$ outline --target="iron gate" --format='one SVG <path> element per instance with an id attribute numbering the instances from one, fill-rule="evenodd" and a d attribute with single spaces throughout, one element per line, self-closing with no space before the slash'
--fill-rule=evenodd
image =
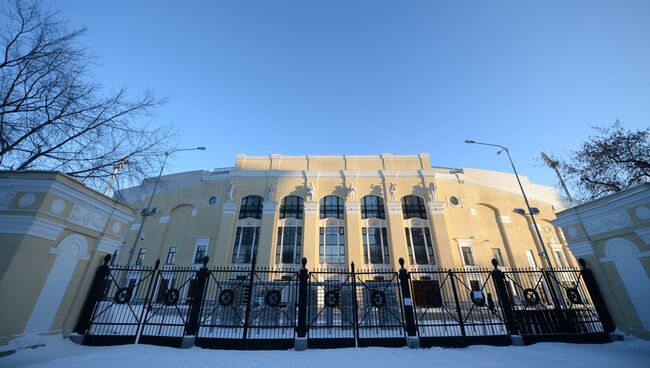
<path id="1" fill-rule="evenodd" d="M 108 267 L 109 255 L 96 274 L 75 330 L 84 336 L 84 345 L 110 345 L 142 342 L 160 345 L 181 346 L 186 336 L 192 337 L 195 345 L 213 348 L 260 349 L 284 349 L 292 347 L 296 338 L 306 339 L 309 347 L 376 346 L 400 346 L 419 337 L 420 346 L 464 346 L 475 344 L 510 345 L 510 335 L 522 335 L 526 344 L 541 341 L 574 341 L 603 342 L 614 327 L 592 274 L 581 259 L 582 269 L 526 269 L 500 271 L 493 259 L 494 269 L 427 270 L 419 269 L 409 273 L 403 266 L 397 273 L 391 270 L 368 270 L 356 272 L 353 263 L 350 270 L 330 269 L 308 272 L 304 258 L 301 270 L 242 268 L 207 268 L 207 256 L 201 269 L 164 266 L 161 270 L 158 261 L 154 267 Z"/>
<path id="2" fill-rule="evenodd" d="M 498 302 L 491 271 L 485 270 L 437 270 L 432 269 L 410 272 L 410 278 L 417 329 L 421 346 L 441 345 L 446 346 L 465 346 L 478 343 L 488 343 L 494 345 L 510 345 L 510 339 L 501 307 Z"/>
<path id="3" fill-rule="evenodd" d="M 295 334 L 298 281 L 296 272 L 292 270 L 260 270 L 220 268 L 210 270 L 201 309 L 196 345 L 204 347 L 260 349 L 289 348 L 293 346 Z"/>
<path id="4" fill-rule="evenodd" d="M 514 270 L 504 272 L 504 276 L 509 300 L 512 307 L 514 319 L 518 333 L 525 337 L 529 342 L 542 341 L 564 340 L 567 335 L 588 340 L 593 339 L 597 340 L 601 339 L 605 329 L 587 288 L 581 271 L 573 269 L 556 269 L 552 270 L 534 269 L 527 270 Z"/>
<path id="5" fill-rule="evenodd" d="M 135 343 L 138 339 L 149 302 L 149 296 L 155 277 L 158 264 L 154 267 L 117 267 L 110 269 L 105 264 L 106 270 L 104 277 L 99 278 L 96 282 L 100 288 L 96 303 L 93 303 L 90 318 L 83 332 L 85 334 L 84 343 L 88 345 L 111 345 Z"/>
<path id="6" fill-rule="evenodd" d="M 308 346 L 313 347 L 389 346 L 405 346 L 405 334 L 401 292 L 397 273 L 392 271 L 368 271 L 356 272 L 352 263 L 352 270 L 326 270 L 311 272 L 309 276 L 308 312 L 307 314 Z"/>

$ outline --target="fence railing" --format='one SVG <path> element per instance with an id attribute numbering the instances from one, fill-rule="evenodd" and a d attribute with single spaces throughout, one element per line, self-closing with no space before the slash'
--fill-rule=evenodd
<path id="1" fill-rule="evenodd" d="M 75 330 L 84 336 L 84 344 L 97 345 L 140 343 L 174 346 L 194 345 L 212 348 L 268 349 L 291 348 L 298 339 L 306 340 L 309 347 L 436 345 L 463 346 L 476 343 L 510 345 L 512 335 L 521 335 L 525 341 L 604 341 L 614 327 L 592 273 L 580 259 L 582 269 L 509 269 L 501 271 L 493 259 L 494 269 L 420 269 L 409 272 L 400 258 L 401 270 L 358 270 L 352 262 L 350 269 L 307 270 L 304 257 L 301 269 L 259 268 L 253 264 L 246 268 L 226 267 L 209 269 L 207 256 L 200 268 L 160 266 L 158 261 L 154 267 L 109 267 L 110 256 L 106 256 L 103 265 L 98 268 Z"/>

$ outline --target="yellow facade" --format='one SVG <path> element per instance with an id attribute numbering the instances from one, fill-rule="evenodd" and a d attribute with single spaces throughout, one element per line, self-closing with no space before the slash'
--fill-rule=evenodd
<path id="1" fill-rule="evenodd" d="M 0 346 L 19 340 L 32 341 L 30 336 L 42 334 L 59 333 L 66 335 L 73 329 L 96 270 L 105 255 L 111 254 L 122 246 L 121 240 L 129 224 L 134 220 L 132 209 L 92 190 L 68 176 L 54 172 L 0 172 L 0 272 L 0 330 Z"/>
<path id="2" fill-rule="evenodd" d="M 375 155 L 237 156 L 235 167 L 162 176 L 151 207 L 156 209 L 155 214 L 146 218 L 143 229 L 139 229 L 142 218 L 136 219 L 124 237 L 124 244 L 116 263 L 126 264 L 139 232 L 140 236 L 131 256 L 131 264 L 151 265 L 158 259 L 164 264 L 187 265 L 196 264 L 203 248 L 211 266 L 248 265 L 252 261 L 245 253 L 255 247 L 257 265 L 265 267 L 295 267 L 302 256 L 308 259 L 308 268 L 324 267 L 349 268 L 353 261 L 357 268 L 398 268 L 398 258 L 404 258 L 408 267 L 468 268 L 491 267 L 492 257 L 503 258 L 503 267 L 545 267 L 546 263 L 540 256 L 543 249 L 534 232 L 530 216 L 518 214 L 513 209 L 526 206 L 512 174 L 473 169 L 432 168 L 428 154 L 402 155 Z M 536 218 L 553 266 L 575 266 L 576 262 L 567 249 L 560 230 L 550 223 L 564 204 L 555 189 L 530 183 L 525 176 L 521 178 L 532 205 L 540 210 Z M 120 191 L 117 196 L 139 212 L 147 205 L 156 179 L 149 179 L 141 186 Z M 286 197 L 297 196 L 302 203 L 301 215 L 282 218 Z M 368 210 L 377 196 L 382 203 L 384 217 Z M 404 209 L 409 200 L 420 203 L 411 208 L 418 216 L 404 216 Z M 251 196 L 261 197 L 254 207 L 245 207 Z M 255 215 L 240 217 L 241 211 L 252 208 Z M 337 203 L 329 208 L 324 201 Z"/>
<path id="3" fill-rule="evenodd" d="M 580 205 L 558 213 L 558 218 L 552 222 L 564 229 L 571 252 L 577 257 L 583 258 L 593 272 L 601 288 L 606 303 L 617 327 L 625 332 L 646 339 L 650 339 L 650 313 L 647 307 L 650 302 L 650 183 L 645 183 Z"/>

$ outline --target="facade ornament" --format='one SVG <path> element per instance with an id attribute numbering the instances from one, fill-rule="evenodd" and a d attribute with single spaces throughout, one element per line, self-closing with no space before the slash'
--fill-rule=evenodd
<path id="1" fill-rule="evenodd" d="M 313 183 L 310 182 L 307 188 L 310 197 L 310 201 L 313 201 L 314 199 L 314 195 L 315 189 Z"/>
<path id="2" fill-rule="evenodd" d="M 274 194 L 276 189 L 274 184 L 273 183 L 269 183 L 268 186 L 268 201 L 272 202 L 274 197 Z"/>
<path id="3" fill-rule="evenodd" d="M 434 183 L 432 182 L 430 182 L 428 188 L 429 194 L 430 192 L 431 200 L 434 201 L 436 200 L 436 188 Z"/>
<path id="4" fill-rule="evenodd" d="M 230 183 L 228 187 L 227 194 L 227 201 L 229 202 L 233 202 L 234 184 L 232 183 Z"/>
<path id="5" fill-rule="evenodd" d="M 395 184 L 391 182 L 389 186 L 389 190 L 391 198 L 391 200 L 395 200 L 396 188 L 396 184 Z"/>
<path id="6" fill-rule="evenodd" d="M 349 194 L 349 198 L 350 200 L 354 200 L 355 199 L 356 191 L 356 187 L 355 187 L 353 182 L 350 183 Z"/>

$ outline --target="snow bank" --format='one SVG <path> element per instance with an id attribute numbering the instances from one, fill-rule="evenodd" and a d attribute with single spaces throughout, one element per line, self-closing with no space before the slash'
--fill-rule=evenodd
<path id="1" fill-rule="evenodd" d="M 102 367 L 139 368 L 154 367 L 158 368 L 173 367 L 193 368 L 198 367 L 251 368 L 263 367 L 268 368 L 334 368 L 353 367 L 430 368 L 436 366 L 469 367 L 473 368 L 490 367 L 524 367 L 528 368 L 555 367 L 589 368 L 606 367 L 650 367 L 650 341 L 634 340 L 598 345 L 588 345 L 557 343 L 542 343 L 524 347 L 502 347 L 474 346 L 463 349 L 447 349 L 437 348 L 413 350 L 406 348 L 371 348 L 294 351 L 241 351 L 211 350 L 196 348 L 186 350 L 145 345 L 128 345 L 108 347 L 90 347 L 77 345 L 65 339 L 49 339 L 45 347 L 19 350 L 14 354 L 0 359 L 0 367 L 40 367 Z"/>

